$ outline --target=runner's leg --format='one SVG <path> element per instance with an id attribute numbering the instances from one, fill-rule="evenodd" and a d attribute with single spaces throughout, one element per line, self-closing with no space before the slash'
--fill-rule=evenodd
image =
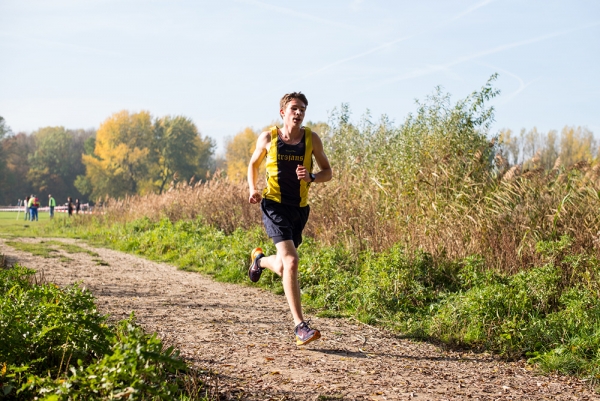
<path id="1" fill-rule="evenodd" d="M 296 326 L 303 321 L 300 292 L 298 277 L 298 267 L 299 259 L 297 251 L 292 240 L 286 240 L 276 243 L 277 254 L 266 257 L 260 258 L 260 266 L 268 269 L 281 276 L 285 294 Z"/>

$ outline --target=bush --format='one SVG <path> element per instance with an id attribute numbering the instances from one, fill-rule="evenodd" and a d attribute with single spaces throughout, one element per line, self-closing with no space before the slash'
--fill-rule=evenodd
<path id="1" fill-rule="evenodd" d="M 145 334 L 135 323 L 133 316 L 114 325 L 107 324 L 107 318 L 97 311 L 93 295 L 76 284 L 62 289 L 53 284 L 40 283 L 32 270 L 17 265 L 11 268 L 0 268 L 0 375 L 0 398 L 13 399 L 31 399 L 35 397 L 51 400 L 67 399 L 76 400 L 120 398 L 137 399 L 172 399 L 186 393 L 178 374 L 188 369 L 173 348 L 165 348 L 160 340 L 154 335 Z M 198 399 L 197 394 L 186 394 L 190 399 Z"/>

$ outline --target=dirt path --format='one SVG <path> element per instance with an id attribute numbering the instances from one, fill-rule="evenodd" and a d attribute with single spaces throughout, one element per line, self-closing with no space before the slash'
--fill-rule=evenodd
<path id="1" fill-rule="evenodd" d="M 100 258 L 81 253 L 67 255 L 72 261 L 36 257 L 8 246 L 0 238 L 0 252 L 13 262 L 44 272 L 46 279 L 60 285 L 81 282 L 95 294 L 102 311 L 116 318 L 125 318 L 134 310 L 140 324 L 148 330 L 157 332 L 167 343 L 176 345 L 187 359 L 203 368 L 209 368 L 218 372 L 219 388 L 224 399 L 273 400 L 461 400 L 599 400 L 600 396 L 578 379 L 555 376 L 539 376 L 522 362 L 506 363 L 490 355 L 465 352 L 449 352 L 427 343 L 418 343 L 398 338 L 386 331 L 340 319 L 313 318 L 313 323 L 324 334 L 322 339 L 303 348 L 296 347 L 293 339 L 291 317 L 284 297 L 275 295 L 257 288 L 217 283 L 199 274 L 180 271 L 170 265 L 152 262 L 138 257 L 110 250 L 93 248 L 73 240 L 58 239 L 96 251 Z M 98 259 L 108 262 L 107 266 L 98 264 Z"/>

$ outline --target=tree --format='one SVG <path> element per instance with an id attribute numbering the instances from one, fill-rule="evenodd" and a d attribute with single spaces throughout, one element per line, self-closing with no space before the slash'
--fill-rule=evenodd
<path id="1" fill-rule="evenodd" d="M 162 193 L 169 182 L 177 178 L 187 180 L 194 176 L 200 179 L 207 176 L 208 171 L 212 168 L 212 156 L 215 145 L 212 139 L 200 135 L 197 128 L 190 119 L 182 116 L 168 116 L 152 121 L 152 116 L 147 111 L 131 114 L 126 110 L 112 115 L 98 129 L 95 139 L 88 139 L 83 145 L 85 150 L 82 159 L 86 167 L 86 174 L 76 178 L 77 189 L 90 193 L 93 200 L 108 196 L 117 198 L 132 194 L 142 194 L 156 192 Z"/>
<path id="2" fill-rule="evenodd" d="M 541 157 L 541 167 L 545 170 L 552 170 L 559 155 L 557 139 L 558 139 L 557 131 L 552 130 L 548 132 L 545 138 L 545 143 L 542 149 L 540 157 Z"/>
<path id="3" fill-rule="evenodd" d="M 80 195 L 73 185 L 76 175 L 83 173 L 83 166 L 81 162 L 82 142 L 77 146 L 76 138 L 86 131 L 75 131 L 67 130 L 63 127 L 46 127 L 40 129 L 32 134 L 35 141 L 36 150 L 28 156 L 30 167 L 26 177 L 38 195 L 46 195 L 50 193 L 64 197 L 71 196 L 80 198 Z"/>
<path id="4" fill-rule="evenodd" d="M 191 119 L 181 116 L 172 117 L 168 116 L 156 120 L 154 124 L 155 142 L 153 149 L 155 158 L 156 181 L 159 193 L 163 192 L 167 183 L 175 178 L 187 181 L 194 177 L 201 179 L 206 176 L 210 168 L 210 162 L 215 144 L 210 138 L 202 138 Z"/>
<path id="5" fill-rule="evenodd" d="M 5 139 L 0 142 L 0 147 L 6 167 L 2 184 L 2 191 L 0 191 L 0 202 L 3 204 L 16 204 L 18 199 L 22 199 L 33 192 L 31 185 L 27 179 L 27 173 L 29 169 L 29 164 L 28 155 L 34 152 L 35 148 L 35 142 L 33 137 L 24 133 L 20 133 L 3 138 Z"/>
<path id="6" fill-rule="evenodd" d="M 7 162 L 3 151 L 3 147 L 0 145 L 0 186 L 6 188 L 7 188 L 6 182 L 7 178 Z M 6 124 L 4 118 L 0 115 L 0 144 L 6 135 L 10 133 L 10 128 Z"/>
<path id="7" fill-rule="evenodd" d="M 1 115 L 0 118 L 0 140 L 4 139 L 4 137 L 12 133 L 10 129 L 6 124 L 5 120 Z"/>
<path id="8" fill-rule="evenodd" d="M 230 181 L 236 182 L 246 179 L 249 160 L 256 147 L 256 142 L 260 134 L 248 126 L 227 142 L 226 151 L 227 175 Z"/>
<path id="9" fill-rule="evenodd" d="M 77 187 L 83 190 L 91 190 L 91 198 L 98 199 L 106 196 L 121 197 L 130 194 L 142 193 L 152 189 L 152 179 L 150 175 L 151 147 L 154 142 L 154 130 L 150 115 L 147 111 L 131 114 L 127 111 L 122 111 L 114 114 L 101 124 L 97 132 L 93 156 L 85 153 L 81 158 L 86 167 L 86 180 L 78 178 Z"/>
<path id="10" fill-rule="evenodd" d="M 533 160 L 537 161 L 539 155 L 541 139 L 536 127 L 533 127 L 531 130 L 527 131 L 524 129 L 521 130 L 521 135 L 523 151 L 523 162 L 529 166 L 527 167 L 533 167 L 534 162 L 531 161 Z"/>
<path id="11" fill-rule="evenodd" d="M 320 121 L 314 122 L 309 120 L 304 123 L 305 127 L 310 127 L 313 132 L 317 132 L 321 138 L 325 137 L 330 134 L 331 127 L 325 122 Z"/>
<path id="12" fill-rule="evenodd" d="M 597 153 L 597 146 L 593 133 L 586 128 L 565 126 L 561 132 L 560 149 L 560 158 L 563 165 L 569 166 L 580 161 L 586 161 L 590 162 Z"/>

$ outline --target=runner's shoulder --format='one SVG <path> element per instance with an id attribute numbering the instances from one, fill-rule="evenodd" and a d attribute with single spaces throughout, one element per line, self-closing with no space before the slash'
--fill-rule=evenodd
<path id="1" fill-rule="evenodd" d="M 303 128 L 305 132 L 310 131 L 311 135 L 312 133 L 313 138 L 316 137 L 318 138 L 319 136 L 318 132 L 317 132 L 311 127 L 304 126 Z"/>
<path id="2" fill-rule="evenodd" d="M 257 141 L 257 149 L 266 149 L 269 145 L 271 141 L 271 136 L 270 131 L 265 131 L 260 134 L 259 135 Z"/>

